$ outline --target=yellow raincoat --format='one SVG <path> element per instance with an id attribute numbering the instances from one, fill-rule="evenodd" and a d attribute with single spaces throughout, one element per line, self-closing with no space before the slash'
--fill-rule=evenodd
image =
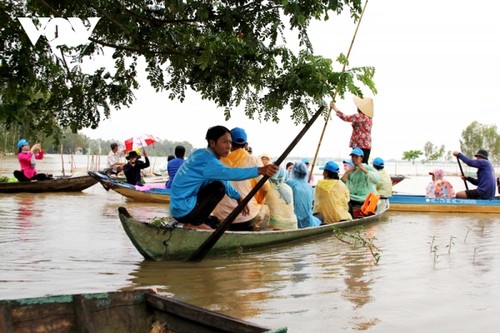
<path id="1" fill-rule="evenodd" d="M 244 168 L 257 166 L 261 167 L 262 163 L 258 157 L 249 154 L 244 148 L 233 150 L 227 157 L 219 159 L 222 163 L 230 167 L 239 168 Z M 249 214 L 244 216 L 240 213 L 232 223 L 240 223 L 249 221 L 258 215 L 261 210 L 262 206 L 265 202 L 265 198 L 269 190 L 269 184 L 267 181 L 259 190 L 255 196 L 248 202 Z M 238 204 L 236 200 L 232 199 L 225 195 L 213 211 L 212 214 L 222 221 L 231 213 Z M 260 176 L 255 178 L 239 181 L 231 181 L 231 185 L 239 192 L 243 199 L 253 188 L 262 177 Z"/>
<path id="2" fill-rule="evenodd" d="M 315 188 L 315 195 L 313 213 L 321 213 L 323 216 L 323 223 L 332 223 L 344 220 L 352 220 L 352 217 L 349 212 L 349 206 L 348 204 L 350 199 L 348 187 L 340 180 L 334 179 L 324 179 L 318 181 Z"/>

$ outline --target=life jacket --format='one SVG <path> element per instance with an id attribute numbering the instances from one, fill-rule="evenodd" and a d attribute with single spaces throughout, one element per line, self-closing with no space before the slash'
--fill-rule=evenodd
<path id="1" fill-rule="evenodd" d="M 377 205 L 378 201 L 379 203 L 380 196 L 379 194 L 375 194 L 372 192 L 370 192 L 360 209 L 362 214 L 365 216 L 374 215 L 376 211 Z"/>

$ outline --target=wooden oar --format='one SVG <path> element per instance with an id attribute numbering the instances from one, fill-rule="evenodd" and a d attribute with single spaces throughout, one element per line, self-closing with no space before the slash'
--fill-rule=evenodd
<path id="1" fill-rule="evenodd" d="M 457 155 L 457 160 L 462 176 L 465 177 L 459 157 Z M 466 179 L 463 179 L 466 189 L 467 190 L 469 190 L 468 185 Z"/>
<path id="2" fill-rule="evenodd" d="M 268 180 L 269 176 L 263 176 L 255 186 L 238 205 L 225 219 L 221 224 L 207 239 L 188 259 L 190 261 L 201 261 L 220 238 L 228 227 L 241 212 L 251 199 L 264 184 Z M 273 163 L 278 166 L 285 160 L 285 159 L 323 111 L 326 106 L 321 106 L 297 136 L 290 144 L 278 159 Z"/>

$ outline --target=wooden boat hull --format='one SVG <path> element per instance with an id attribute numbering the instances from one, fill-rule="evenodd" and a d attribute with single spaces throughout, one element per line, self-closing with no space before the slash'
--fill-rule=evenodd
<path id="1" fill-rule="evenodd" d="M 0 183 L 0 193 L 34 193 L 57 192 L 78 192 L 87 189 L 98 182 L 90 176 L 84 175 L 86 176 L 68 177 L 54 177 L 56 178 L 40 181 L 21 182 L 9 183 Z"/>
<path id="2" fill-rule="evenodd" d="M 488 200 L 464 199 L 453 198 L 447 199 L 439 198 L 435 199 L 431 198 L 426 198 L 422 195 L 404 195 L 394 195 L 389 198 L 390 204 L 390 211 L 402 211 L 425 212 L 444 212 L 451 213 L 455 212 L 466 213 L 500 213 L 500 199 Z"/>
<path id="3" fill-rule="evenodd" d="M 36 332 L 67 333 L 72 332 L 128 333 L 173 332 L 180 333 L 203 332 L 252 333 L 263 332 L 284 333 L 288 331 L 286 327 L 274 330 L 186 303 L 172 298 L 159 295 L 153 290 L 136 290 L 121 292 L 52 296 L 14 300 L 0 300 L 0 331 L 5 333 Z"/>
<path id="4" fill-rule="evenodd" d="M 135 189 L 135 187 L 129 184 L 114 180 L 105 174 L 98 172 L 88 171 L 89 175 L 98 181 L 107 190 L 112 190 L 127 198 L 127 199 L 139 202 L 170 203 L 170 193 L 165 190 L 157 189 L 152 189 L 148 191 L 139 191 Z"/>
<path id="5" fill-rule="evenodd" d="M 397 184 L 406 178 L 404 175 L 392 175 L 391 177 L 390 175 L 391 181 L 393 186 Z"/>
<path id="6" fill-rule="evenodd" d="M 213 231 L 207 230 L 198 230 L 182 229 L 182 227 L 162 227 L 134 219 L 124 207 L 119 207 L 119 218 L 126 233 L 136 248 L 144 258 L 158 261 L 167 260 L 187 259 L 210 235 Z M 381 198 L 375 215 L 342 222 L 314 227 L 290 230 L 267 230 L 255 232 L 240 232 L 226 231 L 211 249 L 210 254 L 238 254 L 245 250 L 286 243 L 325 234 L 332 233 L 335 228 L 346 228 L 359 225 L 380 219 L 381 215 L 388 209 L 388 200 Z"/>
<path id="7" fill-rule="evenodd" d="M 139 191 L 130 187 L 119 184 L 114 184 L 109 188 L 112 190 L 131 200 L 141 202 L 170 203 L 170 194 L 158 191 Z"/>

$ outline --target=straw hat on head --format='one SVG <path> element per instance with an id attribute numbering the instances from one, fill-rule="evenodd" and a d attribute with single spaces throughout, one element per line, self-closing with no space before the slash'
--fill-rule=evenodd
<path id="1" fill-rule="evenodd" d="M 373 118 L 373 112 L 374 108 L 373 103 L 373 99 L 371 98 L 360 98 L 356 96 L 355 95 L 353 99 L 355 104 L 360 111 L 367 116 L 371 118 Z"/>

